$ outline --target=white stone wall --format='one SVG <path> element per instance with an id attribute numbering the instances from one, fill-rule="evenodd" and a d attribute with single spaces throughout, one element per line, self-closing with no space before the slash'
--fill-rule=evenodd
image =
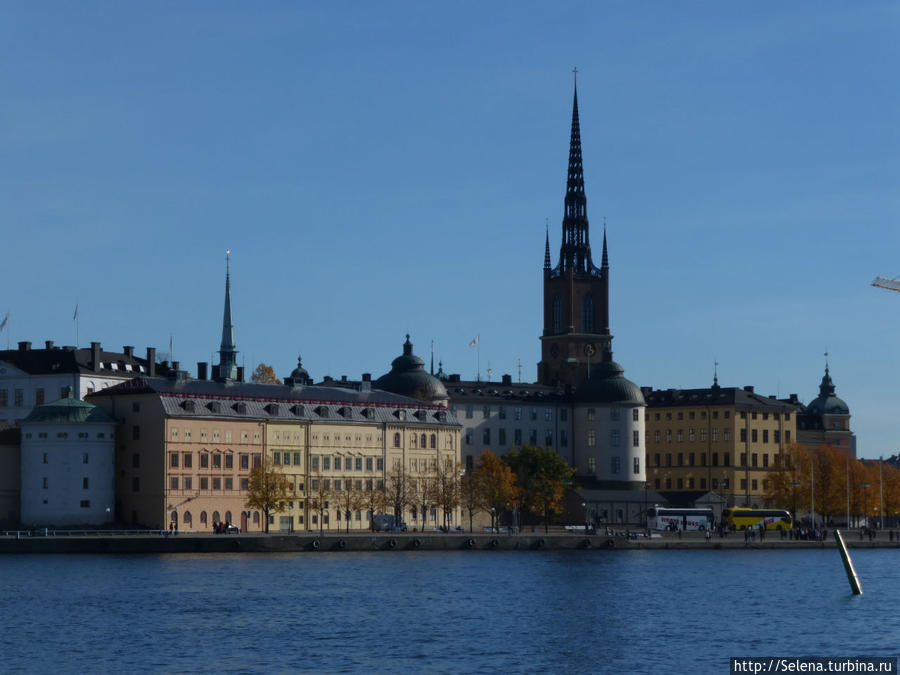
<path id="1" fill-rule="evenodd" d="M 575 464 L 578 475 L 593 475 L 597 480 L 620 482 L 642 482 L 646 481 L 644 418 L 644 406 L 625 406 L 613 404 L 579 404 L 573 410 Z M 638 463 L 638 472 L 634 471 L 636 459 Z M 633 442 L 637 431 L 637 445 Z"/>
<path id="2" fill-rule="evenodd" d="M 115 424 L 77 424 L 59 425 L 27 424 L 22 428 L 21 467 L 21 519 L 24 525 L 44 526 L 101 525 L 112 520 L 115 506 L 114 479 Z"/>

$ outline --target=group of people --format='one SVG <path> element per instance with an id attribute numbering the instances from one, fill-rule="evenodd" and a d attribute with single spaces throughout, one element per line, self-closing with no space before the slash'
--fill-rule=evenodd
<path id="1" fill-rule="evenodd" d="M 214 534 L 223 534 L 227 533 L 229 528 L 231 524 L 223 521 L 213 522 L 212 527 Z"/>

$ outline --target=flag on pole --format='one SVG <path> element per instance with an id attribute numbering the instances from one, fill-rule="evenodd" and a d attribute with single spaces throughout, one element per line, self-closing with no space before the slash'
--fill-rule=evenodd
<path id="1" fill-rule="evenodd" d="M 9 316 L 9 312 L 8 311 L 0 324 L 0 331 L 1 331 L 5 328 L 8 323 Z"/>
<path id="2" fill-rule="evenodd" d="M 78 310 L 79 308 L 77 303 L 76 305 L 73 316 L 73 321 L 76 320 L 77 320 L 78 314 Z"/>
<path id="3" fill-rule="evenodd" d="M 476 335 L 474 339 L 470 341 L 469 346 L 470 348 L 475 346 L 479 344 L 480 340 L 480 335 Z"/>

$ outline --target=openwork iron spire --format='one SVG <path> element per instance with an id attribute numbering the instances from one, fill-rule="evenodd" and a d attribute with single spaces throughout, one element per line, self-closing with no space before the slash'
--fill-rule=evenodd
<path id="1" fill-rule="evenodd" d="M 592 274 L 597 273 L 591 258 L 589 238 L 589 225 L 587 216 L 579 117 L 576 83 L 574 94 L 567 179 L 559 269 L 560 273 L 572 269 L 577 274 Z"/>
<path id="2" fill-rule="evenodd" d="M 222 339 L 219 352 L 220 356 L 219 377 L 227 379 L 237 379 L 237 368 L 236 357 L 237 353 L 234 340 L 234 329 L 232 317 L 230 289 L 230 249 L 226 253 L 226 277 L 225 298 L 223 318 Z"/>

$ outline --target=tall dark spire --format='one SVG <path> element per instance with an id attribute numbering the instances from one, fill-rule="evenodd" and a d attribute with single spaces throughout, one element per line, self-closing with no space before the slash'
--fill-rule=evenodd
<path id="1" fill-rule="evenodd" d="M 549 241 L 549 224 L 548 221 L 545 225 L 546 228 L 545 243 L 544 270 L 550 270 L 551 268 L 550 246 Z"/>
<path id="2" fill-rule="evenodd" d="M 226 275 L 225 298 L 223 318 L 222 337 L 219 354 L 220 354 L 219 377 L 225 379 L 237 379 L 236 349 L 234 339 L 234 329 L 232 317 L 230 289 L 230 249 L 226 253 Z"/>
<path id="3" fill-rule="evenodd" d="M 573 269 L 576 274 L 596 274 L 596 269 L 592 263 L 589 239 L 589 224 L 587 219 L 579 116 L 576 85 L 574 93 L 566 192 L 559 268 L 561 272 Z"/>
<path id="4" fill-rule="evenodd" d="M 606 234 L 606 227 L 605 218 L 604 218 L 603 241 L 602 254 L 601 269 L 608 269 L 609 265 L 608 260 L 607 241 Z"/>

